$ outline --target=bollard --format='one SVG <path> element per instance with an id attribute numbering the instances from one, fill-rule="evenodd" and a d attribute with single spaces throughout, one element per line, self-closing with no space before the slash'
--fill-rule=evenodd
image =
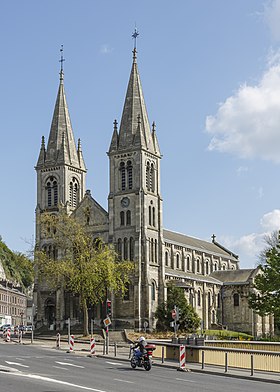
<path id="1" fill-rule="evenodd" d="M 206 352 L 202 351 L 202 369 L 204 369 L 205 365 L 205 353 Z"/>
<path id="2" fill-rule="evenodd" d="M 104 339 L 103 348 L 103 355 L 105 355 L 106 349 L 106 339 Z"/>
<path id="3" fill-rule="evenodd" d="M 251 376 L 255 375 L 254 374 L 254 361 L 253 354 L 251 354 Z"/>
<path id="4" fill-rule="evenodd" d="M 179 348 L 179 368 L 176 369 L 180 371 L 184 371 L 186 370 L 185 367 L 186 358 L 185 357 L 185 346 L 183 345 L 182 344 Z"/>
<path id="5" fill-rule="evenodd" d="M 68 349 L 67 353 L 73 353 L 74 351 L 74 335 L 71 335 L 70 337 L 69 350 Z"/>
<path id="6" fill-rule="evenodd" d="M 56 349 L 60 349 L 60 333 L 57 333 L 56 338 Z"/>
<path id="7" fill-rule="evenodd" d="M 162 346 L 161 353 L 161 362 L 164 363 L 164 346 Z"/>
<path id="8" fill-rule="evenodd" d="M 115 341 L 114 346 L 114 355 L 116 358 L 117 354 L 117 344 Z"/>
<path id="9" fill-rule="evenodd" d="M 92 338 L 90 340 L 90 355 L 88 356 L 92 357 L 92 355 L 95 355 L 95 340 L 96 339 Z"/>
<path id="10" fill-rule="evenodd" d="M 6 335 L 6 342 L 10 342 L 10 339 L 11 331 L 12 330 L 8 329 Z"/>
<path id="11" fill-rule="evenodd" d="M 229 371 L 228 370 L 228 354 L 226 351 L 225 356 L 225 372 Z"/>

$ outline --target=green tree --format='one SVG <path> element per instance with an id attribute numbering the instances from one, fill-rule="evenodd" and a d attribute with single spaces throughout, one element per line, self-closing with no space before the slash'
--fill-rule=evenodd
<path id="1" fill-rule="evenodd" d="M 278 238 L 278 243 L 266 252 L 266 262 L 259 266 L 261 273 L 256 277 L 254 286 L 257 291 L 251 294 L 249 298 L 249 306 L 262 316 L 264 315 L 271 314 L 278 316 L 280 313 L 280 253 L 279 236 Z"/>
<path id="2" fill-rule="evenodd" d="M 157 330 L 171 330 L 170 322 L 174 321 L 171 314 L 175 304 L 180 310 L 180 314 L 178 322 L 179 329 L 182 331 L 193 332 L 197 330 L 200 324 L 200 319 L 199 317 L 191 305 L 186 300 L 183 288 L 178 287 L 171 283 L 168 286 L 167 297 L 167 301 L 159 305 L 156 311 L 157 325 Z"/>
<path id="3" fill-rule="evenodd" d="M 96 304 L 106 299 L 107 293 L 113 291 L 123 295 L 126 290 L 126 285 L 129 281 L 133 267 L 133 263 L 126 261 L 118 261 L 115 251 L 100 240 L 93 239 L 93 237 L 87 233 L 86 226 L 81 225 L 79 222 L 64 212 L 61 212 L 57 215 L 43 214 L 41 218 L 42 235 L 47 239 L 50 239 L 54 250 L 51 255 L 41 250 L 35 251 L 35 261 L 39 278 L 45 277 L 49 285 L 55 289 L 64 286 L 71 292 L 79 295 L 81 307 L 84 317 L 84 323 L 83 328 L 85 337 L 88 334 L 88 304 Z"/>

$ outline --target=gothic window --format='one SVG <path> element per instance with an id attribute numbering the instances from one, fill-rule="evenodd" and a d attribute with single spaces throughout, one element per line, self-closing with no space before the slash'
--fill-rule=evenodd
<path id="1" fill-rule="evenodd" d="M 190 258 L 191 257 L 187 256 L 187 269 L 189 272 L 190 268 Z"/>
<path id="2" fill-rule="evenodd" d="M 200 308 L 201 304 L 201 294 L 200 290 L 198 290 L 197 297 L 197 304 Z"/>
<path id="3" fill-rule="evenodd" d="M 146 186 L 147 190 L 150 190 L 150 166 L 149 162 L 147 162 L 146 169 Z"/>
<path id="4" fill-rule="evenodd" d="M 72 177 L 72 178 L 69 185 L 69 203 L 71 207 L 75 207 L 78 205 L 79 201 L 79 187 L 78 180 L 74 177 Z"/>
<path id="5" fill-rule="evenodd" d="M 54 176 L 50 176 L 47 180 L 46 185 L 47 207 L 57 206 L 58 204 L 58 185 L 56 180 Z"/>
<path id="6" fill-rule="evenodd" d="M 197 272 L 200 273 L 200 261 L 201 260 L 197 259 Z"/>
<path id="7" fill-rule="evenodd" d="M 234 307 L 235 306 L 239 306 L 239 294 L 237 293 L 236 292 L 233 296 Z"/>
<path id="8" fill-rule="evenodd" d="M 152 164 L 151 163 L 150 172 L 150 190 L 153 192 L 155 192 L 155 184 L 154 173 L 155 173 L 154 169 L 154 165 Z"/>
<path id="9" fill-rule="evenodd" d="M 217 296 L 217 307 L 220 308 L 221 304 L 221 297 L 220 292 Z"/>
<path id="10" fill-rule="evenodd" d="M 127 167 L 128 183 L 128 189 L 132 189 L 133 185 L 133 170 L 131 161 L 128 161 L 127 163 Z"/>
<path id="11" fill-rule="evenodd" d="M 178 253 L 176 256 L 176 268 L 179 269 L 180 265 L 180 258 Z"/>
<path id="12" fill-rule="evenodd" d="M 165 253 L 165 265 L 168 266 L 169 262 L 168 264 L 169 260 L 169 256 L 167 250 Z"/>
<path id="13" fill-rule="evenodd" d="M 125 293 L 123 299 L 123 300 L 128 301 L 130 298 L 130 288 L 129 283 L 126 283 L 125 286 Z"/>
<path id="14" fill-rule="evenodd" d="M 149 206 L 149 224 L 151 227 L 152 223 L 152 208 L 153 207 Z"/>
<path id="15" fill-rule="evenodd" d="M 131 225 L 131 212 L 129 209 L 126 213 L 126 225 Z"/>
<path id="16" fill-rule="evenodd" d="M 151 261 L 154 262 L 154 240 L 152 237 L 151 242 Z"/>
<path id="17" fill-rule="evenodd" d="M 155 252 L 154 250 L 155 256 L 155 261 L 157 264 L 158 259 L 157 248 L 157 241 L 155 238 L 154 242 Z"/>
<path id="18" fill-rule="evenodd" d="M 134 241 L 133 237 L 130 237 L 130 245 L 129 243 L 130 247 L 129 245 L 130 257 L 130 261 L 133 261 L 134 257 Z"/>
<path id="19" fill-rule="evenodd" d="M 121 211 L 120 214 L 120 224 L 122 227 L 125 223 L 125 215 L 124 211 Z"/>
<path id="20" fill-rule="evenodd" d="M 217 263 L 215 263 L 214 266 L 214 271 L 217 271 Z"/>
<path id="21" fill-rule="evenodd" d="M 152 281 L 151 290 L 151 300 L 154 301 L 155 301 L 156 297 L 156 285 L 154 281 Z"/>
<path id="22" fill-rule="evenodd" d="M 195 273 L 195 261 L 193 258 L 192 263 L 192 272 Z"/>
<path id="23" fill-rule="evenodd" d="M 124 260 L 127 260 L 128 258 L 128 242 L 127 238 L 124 238 Z"/>
<path id="24" fill-rule="evenodd" d="M 216 317 L 214 309 L 212 312 L 212 324 L 215 324 L 216 322 Z"/>
<path id="25" fill-rule="evenodd" d="M 126 177 L 125 168 L 125 164 L 126 163 L 122 162 L 120 164 L 120 178 L 121 186 L 121 190 L 125 190 L 126 186 Z"/>
<path id="26" fill-rule="evenodd" d="M 208 292 L 208 306 L 210 309 L 211 305 L 211 294 L 212 293 Z"/>
<path id="27" fill-rule="evenodd" d="M 153 207 L 152 210 L 152 224 L 155 228 L 156 225 L 155 224 L 155 207 Z"/>
<path id="28" fill-rule="evenodd" d="M 207 261 L 205 266 L 206 268 L 205 267 L 206 271 L 206 275 L 210 274 L 209 273 L 209 262 Z"/>
<path id="29" fill-rule="evenodd" d="M 182 263 L 181 267 L 182 271 L 185 271 L 185 259 L 186 258 L 182 257 Z"/>
<path id="30" fill-rule="evenodd" d="M 122 257 L 122 241 L 119 237 L 117 245 L 117 252 L 119 256 L 120 260 Z"/>

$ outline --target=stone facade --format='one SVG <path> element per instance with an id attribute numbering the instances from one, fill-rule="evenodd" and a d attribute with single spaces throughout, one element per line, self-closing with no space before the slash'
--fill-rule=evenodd
<path id="1" fill-rule="evenodd" d="M 157 306 L 165 300 L 167 295 L 167 282 L 171 280 L 185 289 L 186 296 L 201 318 L 203 328 L 220 325 L 224 325 L 237 330 L 252 331 L 252 325 L 256 322 L 266 326 L 266 330 L 270 329 L 268 320 L 252 320 L 252 313 L 248 310 L 247 295 L 252 285 L 244 286 L 242 280 L 233 287 L 223 278 L 228 273 L 239 270 L 239 258 L 216 241 L 214 235 L 212 243 L 164 229 L 162 216 L 163 206 L 160 187 L 160 169 L 161 155 L 154 122 L 150 128 L 137 64 L 136 49 L 134 49 L 132 66 L 120 126 L 115 121 L 108 155 L 109 159 L 109 190 L 107 211 L 96 202 L 89 191 L 85 191 L 85 178 L 86 170 L 79 141 L 76 148 L 64 91 L 63 79 L 63 70 L 61 70 L 59 89 L 47 147 L 43 138 L 36 168 L 37 174 L 36 245 L 59 259 L 59 250 L 55 249 L 42 234 L 39 222 L 40 214 L 45 211 L 57 213 L 59 204 L 63 206 L 81 222 L 87 224 L 92 236 L 101 238 L 105 243 L 113 244 L 121 258 L 133 260 L 136 266 L 136 271 L 126 296 L 121 300 L 117 295 L 112 294 L 112 315 L 113 327 L 142 329 L 145 323 L 151 330 L 156 326 L 155 313 Z M 78 300 L 67 293 L 61 287 L 55 292 L 51 292 L 44 282 L 35 280 L 34 297 L 37 307 L 37 326 L 55 324 L 56 328 L 62 328 L 67 318 L 79 321 Z M 239 314 L 235 310 L 232 301 L 235 291 L 243 293 L 239 308 Z M 95 310 L 95 319 L 103 318 L 102 307 Z M 223 277 L 216 275 L 219 271 L 223 273 Z M 256 334 L 260 328 L 255 327 Z"/>

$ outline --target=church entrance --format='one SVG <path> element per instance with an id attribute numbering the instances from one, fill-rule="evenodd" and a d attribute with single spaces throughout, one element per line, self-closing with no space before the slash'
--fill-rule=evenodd
<path id="1" fill-rule="evenodd" d="M 55 319 L 55 305 L 53 299 L 47 299 L 45 303 L 45 318 L 48 328 L 52 328 L 54 327 Z"/>

